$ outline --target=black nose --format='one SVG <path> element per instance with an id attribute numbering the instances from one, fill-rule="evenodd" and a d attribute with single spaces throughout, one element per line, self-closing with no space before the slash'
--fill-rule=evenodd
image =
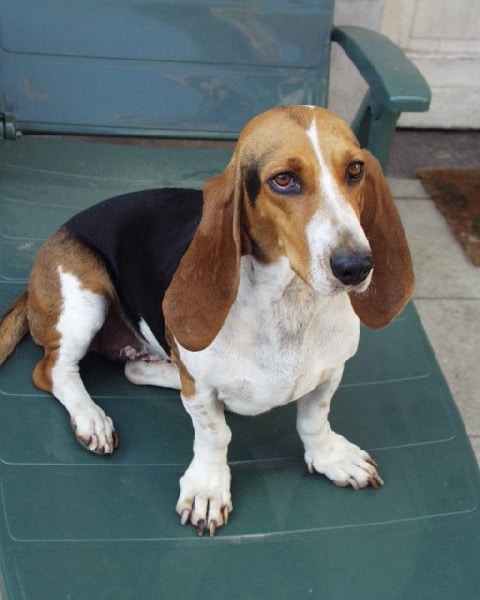
<path id="1" fill-rule="evenodd" d="M 344 285 L 357 285 L 365 280 L 373 268 L 374 264 L 372 255 L 369 251 L 365 253 L 337 253 L 332 255 L 330 259 L 330 263 L 332 271 L 336 278 L 341 281 Z"/>

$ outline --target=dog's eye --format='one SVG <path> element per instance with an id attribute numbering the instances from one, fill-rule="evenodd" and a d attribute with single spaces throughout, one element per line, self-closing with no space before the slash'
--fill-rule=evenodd
<path id="1" fill-rule="evenodd" d="M 291 174 L 286 172 L 283 172 L 278 174 L 274 177 L 268 181 L 271 188 L 276 192 L 283 194 L 299 194 L 301 190 L 301 186 L 299 181 Z"/>
<path id="2" fill-rule="evenodd" d="M 359 181 L 362 179 L 364 171 L 364 163 L 360 161 L 354 161 L 348 165 L 347 169 L 346 174 L 347 183 L 354 183 Z"/>

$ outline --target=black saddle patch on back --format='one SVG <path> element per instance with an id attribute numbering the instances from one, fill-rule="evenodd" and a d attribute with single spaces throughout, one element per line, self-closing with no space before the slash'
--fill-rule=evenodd
<path id="1" fill-rule="evenodd" d="M 198 190 L 175 188 L 164 188 L 135 192 L 108 199 L 77 214 L 64 224 L 64 228 L 99 254 L 104 261 L 117 291 L 123 309 L 137 332 L 139 320 L 144 319 L 163 348 L 169 349 L 165 337 L 165 324 L 162 308 L 163 297 L 181 258 L 187 249 L 200 222 L 204 195 Z"/>

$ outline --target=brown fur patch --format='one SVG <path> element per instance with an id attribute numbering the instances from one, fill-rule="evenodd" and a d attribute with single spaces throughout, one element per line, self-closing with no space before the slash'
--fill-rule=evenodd
<path id="1" fill-rule="evenodd" d="M 44 347 L 44 357 L 37 365 L 33 374 L 33 379 L 36 386 L 43 390 L 51 392 L 52 382 L 51 371 L 55 364 L 60 346 L 60 334 L 56 328 L 61 312 L 63 303 L 60 286 L 59 267 L 65 271 L 74 274 L 82 283 L 85 288 L 94 293 L 100 294 L 111 300 L 115 293 L 105 267 L 98 257 L 83 244 L 61 229 L 43 244 L 36 256 L 30 276 L 28 291 L 28 318 L 31 335 L 35 342 Z"/>
<path id="2" fill-rule="evenodd" d="M 172 335 L 168 328 L 166 330 L 166 338 L 171 350 L 170 355 L 172 362 L 178 366 L 181 384 L 181 391 L 183 399 L 193 398 L 195 395 L 195 381 L 186 368 L 179 355 L 178 348 Z"/>
<path id="3" fill-rule="evenodd" d="M 28 331 L 27 311 L 28 297 L 27 291 L 23 293 L 9 308 L 0 319 L 0 366 L 11 353 L 19 342 Z"/>
<path id="4" fill-rule="evenodd" d="M 385 327 L 402 309 L 414 292 L 414 275 L 411 257 L 404 230 L 387 182 L 376 159 L 369 152 L 364 151 L 366 163 L 365 185 L 363 191 L 361 223 L 371 247 L 375 264 L 372 281 L 367 291 L 360 295 L 350 294 L 352 306 L 364 324 L 373 328 Z"/>
<path id="5" fill-rule="evenodd" d="M 236 187 L 235 171 L 230 166 L 224 173 L 206 182 L 204 188 L 204 203 L 201 221 L 192 241 L 182 258 L 163 299 L 163 309 L 167 326 L 181 345 L 192 351 L 202 350 L 210 344 L 222 326 L 238 291 L 240 259 L 242 252 L 242 239 L 240 223 L 240 190 Z"/>

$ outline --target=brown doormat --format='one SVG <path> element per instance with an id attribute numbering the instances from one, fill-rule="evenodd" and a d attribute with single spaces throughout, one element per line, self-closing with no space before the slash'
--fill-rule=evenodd
<path id="1" fill-rule="evenodd" d="M 480 266 L 480 168 L 469 168 L 467 169 L 419 169 L 417 173 L 425 187 L 444 216 L 468 256 L 476 266 Z"/>

